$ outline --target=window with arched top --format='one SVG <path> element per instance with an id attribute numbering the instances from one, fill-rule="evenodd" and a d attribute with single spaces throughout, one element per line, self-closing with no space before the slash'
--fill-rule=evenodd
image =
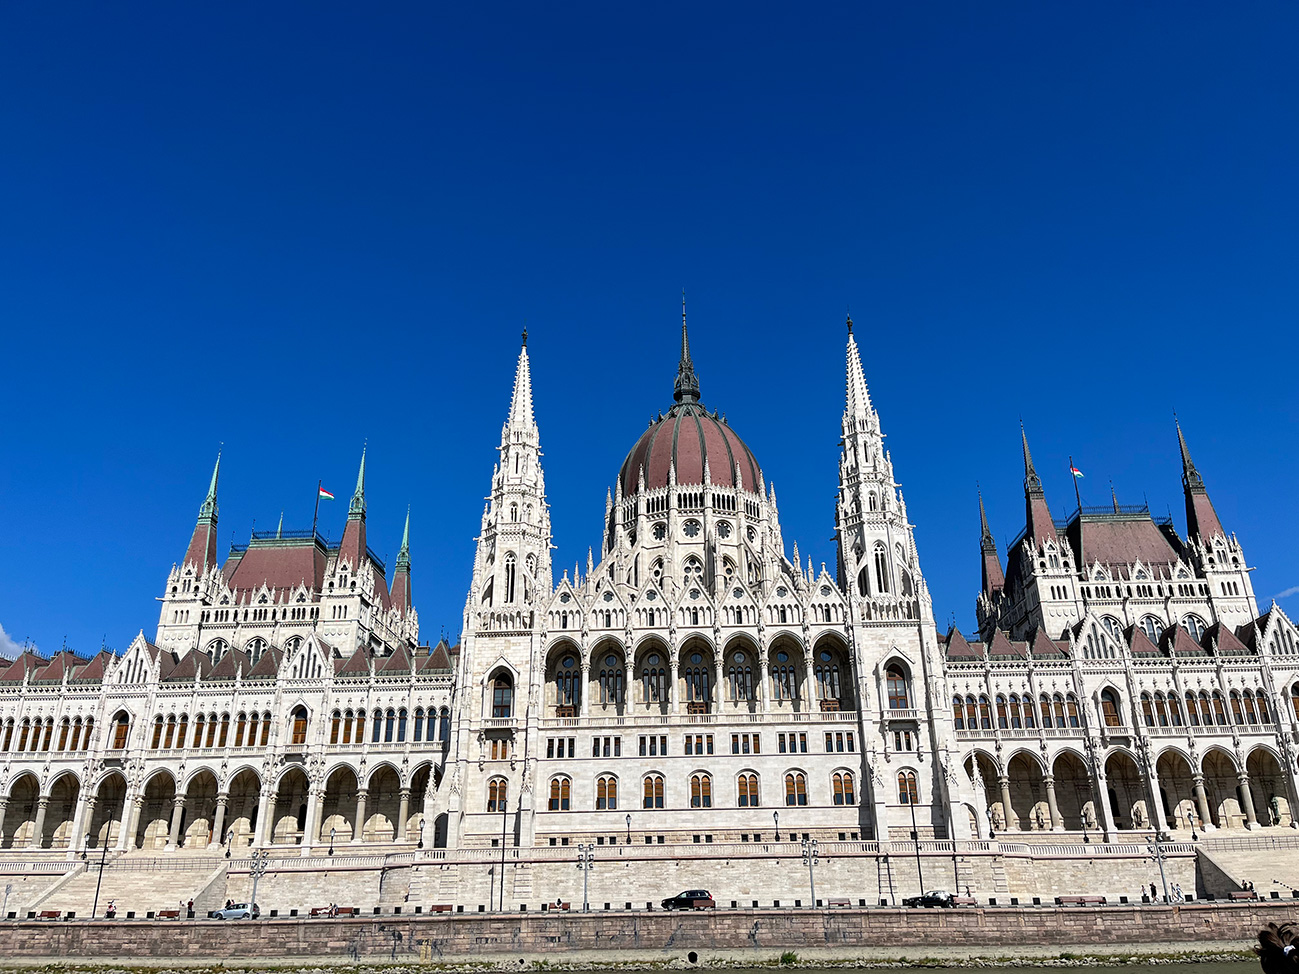
<path id="1" fill-rule="evenodd" d="M 1104 723 L 1108 727 L 1117 727 L 1122 726 L 1117 695 L 1112 689 L 1106 688 L 1100 694 L 1101 705 Z"/>
<path id="2" fill-rule="evenodd" d="M 1147 615 L 1140 620 L 1139 626 L 1152 643 L 1157 643 L 1162 635 L 1164 627 L 1160 620 L 1152 615 Z"/>
<path id="3" fill-rule="evenodd" d="M 1006 697 L 1001 694 L 997 694 L 995 698 L 995 704 L 998 729 L 1009 729 L 1009 717 Z"/>
<path id="4" fill-rule="evenodd" d="M 613 705 L 622 704 L 624 697 L 624 672 L 621 659 L 616 655 L 608 654 L 603 660 L 599 674 L 600 700 L 601 705 Z"/>
<path id="5" fill-rule="evenodd" d="M 887 551 L 881 542 L 877 542 L 874 547 L 873 558 L 875 574 L 876 591 L 881 594 L 886 594 L 890 591 L 889 582 L 889 571 Z"/>
<path id="6" fill-rule="evenodd" d="M 129 717 L 124 711 L 119 713 L 114 717 L 113 724 L 112 750 L 125 750 L 129 736 Z"/>
<path id="7" fill-rule="evenodd" d="M 895 664 L 889 666 L 886 671 L 886 686 L 889 710 L 901 710 L 910 709 L 908 681 L 904 672 L 900 666 Z"/>
<path id="8" fill-rule="evenodd" d="M 691 808 L 711 808 L 711 777 L 706 774 L 696 774 L 691 777 Z"/>
<path id="9" fill-rule="evenodd" d="M 508 781 L 503 778 L 491 778 L 488 782 L 487 805 L 485 809 L 489 812 L 504 812 L 507 808 Z"/>
<path id="10" fill-rule="evenodd" d="M 832 778 L 833 799 L 835 805 L 855 805 L 855 793 L 853 775 L 849 772 L 836 772 Z"/>
<path id="11" fill-rule="evenodd" d="M 564 655 L 557 663 L 555 677 L 557 716 L 575 717 L 580 700 L 580 689 L 581 671 L 577 658 L 572 655 Z"/>
<path id="12" fill-rule="evenodd" d="M 302 745 L 306 743 L 308 720 L 308 714 L 306 708 L 299 705 L 292 713 L 292 727 L 291 744 Z"/>
<path id="13" fill-rule="evenodd" d="M 1200 643 L 1203 639 L 1207 628 L 1205 622 L 1197 616 L 1192 614 L 1187 616 L 1182 620 L 1181 625 L 1185 629 L 1195 642 Z"/>
<path id="14" fill-rule="evenodd" d="M 504 563 L 504 585 L 505 589 L 504 600 L 507 604 L 511 604 L 515 601 L 516 589 L 516 557 L 512 551 L 506 555 Z"/>
<path id="15" fill-rule="evenodd" d="M 787 806 L 806 806 L 808 802 L 805 774 L 798 772 L 790 772 L 785 777 L 785 801 Z"/>
<path id="16" fill-rule="evenodd" d="M 662 775 L 647 775 L 643 780 L 643 809 L 664 809 L 664 781 Z"/>
<path id="17" fill-rule="evenodd" d="M 565 810 L 570 810 L 571 804 L 571 781 L 566 777 L 551 778 L 549 802 L 548 808 L 552 811 Z"/>
<path id="18" fill-rule="evenodd" d="M 1144 692 L 1140 695 L 1143 720 L 1147 727 L 1153 727 L 1155 723 L 1151 694 Z"/>
<path id="19" fill-rule="evenodd" d="M 616 810 L 618 806 L 617 795 L 617 779 L 612 776 L 602 776 L 597 779 L 596 810 Z"/>
<path id="20" fill-rule="evenodd" d="M 742 774 L 737 777 L 737 806 L 742 807 L 756 807 L 760 806 L 758 786 L 758 779 L 756 774 Z"/>
<path id="21" fill-rule="evenodd" d="M 898 784 L 899 804 L 912 805 L 918 804 L 919 800 L 917 779 L 915 773 L 911 771 L 903 771 L 898 774 Z"/>
<path id="22" fill-rule="evenodd" d="M 1259 722 L 1262 724 L 1268 724 L 1272 723 L 1266 696 L 1263 690 L 1259 689 L 1255 695 L 1255 699 L 1258 709 Z"/>
<path id="23" fill-rule="evenodd" d="M 992 729 L 992 721 L 989 700 L 986 695 L 981 694 L 978 699 L 980 729 L 987 730 Z"/>
<path id="24" fill-rule="evenodd" d="M 953 712 L 954 730 L 965 730 L 963 699 L 959 694 L 953 697 Z"/>
<path id="25" fill-rule="evenodd" d="M 1211 694 L 1214 714 L 1214 721 L 1217 725 L 1224 726 L 1228 724 L 1223 697 L 1219 691 L 1215 690 Z"/>
<path id="26" fill-rule="evenodd" d="M 501 672 L 492 680 L 492 718 L 508 718 L 512 716 L 513 687 L 509 673 Z"/>

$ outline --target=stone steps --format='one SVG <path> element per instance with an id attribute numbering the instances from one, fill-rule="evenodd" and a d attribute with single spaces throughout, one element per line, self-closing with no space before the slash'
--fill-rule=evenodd
<path id="1" fill-rule="evenodd" d="M 1283 899 L 1291 899 L 1292 889 L 1299 888 L 1299 850 L 1291 849 L 1263 850 L 1245 850 L 1217 849 L 1210 845 L 1199 850 L 1200 857 L 1209 862 L 1201 864 L 1199 879 L 1207 892 L 1219 897 L 1241 889 L 1242 880 L 1251 881 L 1261 896 L 1266 897 L 1275 889 Z"/>
<path id="2" fill-rule="evenodd" d="M 212 879 L 213 871 L 209 864 L 187 864 L 182 861 L 175 864 L 178 868 L 161 869 L 135 868 L 129 863 L 110 863 L 104 868 L 102 885 L 99 892 L 98 915 L 103 916 L 111 900 L 115 903 L 118 917 L 124 917 L 128 911 L 134 911 L 139 918 L 151 911 L 179 909 L 180 905 L 194 898 L 196 914 L 204 915 L 211 905 L 199 903 L 200 894 Z M 78 917 L 90 917 L 100 873 L 97 863 L 83 872 L 73 877 L 38 901 L 29 905 L 28 910 L 75 912 Z M 216 898 L 223 899 L 224 888 Z"/>

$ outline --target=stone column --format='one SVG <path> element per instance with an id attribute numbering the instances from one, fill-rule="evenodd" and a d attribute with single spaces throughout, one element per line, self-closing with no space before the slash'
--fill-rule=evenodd
<path id="1" fill-rule="evenodd" d="M 1207 832 L 1216 828 L 1211 816 L 1206 792 L 1202 775 L 1194 775 L 1193 780 L 1194 793 L 1202 830 Z"/>
<path id="2" fill-rule="evenodd" d="M 759 709 L 761 713 L 766 714 L 770 712 L 770 691 L 769 682 L 770 678 L 767 665 L 759 655 L 755 675 L 757 682 Z"/>
<path id="3" fill-rule="evenodd" d="M 804 669 L 804 677 L 802 682 L 804 697 L 803 711 L 811 713 L 818 710 L 814 676 L 814 661 L 811 653 L 808 649 L 804 655 L 803 661 Z"/>
<path id="4" fill-rule="evenodd" d="M 264 797 L 265 816 L 260 821 L 259 831 L 262 836 L 262 846 L 268 846 L 273 845 L 275 840 L 274 836 L 276 820 L 277 792 L 272 792 Z"/>
<path id="5" fill-rule="evenodd" d="M 259 794 L 258 805 L 255 823 L 249 845 L 254 849 L 263 845 L 262 838 L 264 834 L 266 821 L 270 815 L 268 806 L 272 803 L 264 787 Z"/>
<path id="6" fill-rule="evenodd" d="M 305 856 L 310 855 L 312 848 L 320 840 L 320 825 L 323 808 L 324 792 L 324 784 L 310 784 L 308 788 L 307 803 L 307 813 L 300 844 L 302 850 L 301 855 Z"/>
<path id="7" fill-rule="evenodd" d="M 8 797 L 0 797 L 0 844 L 2 844 L 5 836 L 3 828 L 9 801 Z"/>
<path id="8" fill-rule="evenodd" d="M 589 656 L 584 655 L 581 660 L 580 684 L 579 689 L 579 715 L 584 718 L 589 715 L 589 693 L 590 663 Z M 399 828 L 399 836 L 401 831 Z"/>
<path id="9" fill-rule="evenodd" d="M 93 820 L 94 810 L 98 800 L 93 796 L 86 796 L 83 789 L 78 801 L 69 848 L 69 853 L 84 851 L 89 845 L 86 841 L 89 825 Z"/>
<path id="10" fill-rule="evenodd" d="M 186 799 L 182 794 L 173 798 L 173 810 L 171 819 L 168 844 L 165 849 L 170 850 L 178 849 L 182 815 L 185 807 Z"/>
<path id="11" fill-rule="evenodd" d="M 143 796 L 132 797 L 128 791 L 123 798 L 123 807 L 117 845 L 118 850 L 123 851 L 134 849 L 134 830 L 138 822 L 139 811 L 143 804 Z"/>
<path id="12" fill-rule="evenodd" d="M 410 788 L 402 788 L 400 794 L 398 820 L 396 824 L 395 842 L 406 842 L 407 834 L 407 821 L 409 817 Z M 583 703 L 585 704 L 585 697 Z"/>
<path id="13" fill-rule="evenodd" d="M 213 839 L 209 846 L 221 846 L 225 840 L 225 821 L 229 800 L 229 793 L 221 793 L 217 796 L 213 830 Z"/>
<path id="14" fill-rule="evenodd" d="M 1159 779 L 1153 767 L 1150 767 L 1148 777 L 1147 775 L 1151 805 L 1151 815 L 1152 825 L 1158 834 L 1168 834 L 1168 824 L 1163 805 Z"/>
<path id="15" fill-rule="evenodd" d="M 1113 841 L 1116 831 L 1113 815 L 1109 800 L 1107 781 L 1102 775 L 1096 775 L 1093 779 L 1094 784 L 1093 789 L 1097 805 L 1100 812 L 1101 825 L 1106 841 Z"/>
<path id="16" fill-rule="evenodd" d="M 366 815 L 366 810 L 367 790 L 363 788 L 357 790 L 357 800 L 356 813 L 352 843 L 357 845 L 363 841 L 363 832 Z"/>
<path id="17" fill-rule="evenodd" d="M 1255 810 L 1249 777 L 1247 773 L 1241 772 L 1238 776 L 1244 813 L 1246 818 L 1246 829 L 1255 830 L 1259 828 Z"/>
<path id="18" fill-rule="evenodd" d="M 37 812 L 32 837 L 29 844 L 29 848 L 38 849 L 42 846 L 45 820 L 50 799 L 46 796 L 39 796 L 37 806 Z"/>
<path id="19" fill-rule="evenodd" d="M 1009 783 L 1009 778 L 1004 775 L 999 777 L 999 782 L 1001 798 L 1003 806 L 1003 815 L 1005 822 L 1004 829 L 1009 830 L 1019 828 L 1015 818 L 1015 814 L 1012 808 Z"/>
<path id="20" fill-rule="evenodd" d="M 668 673 L 670 696 L 670 713 L 675 714 L 680 714 L 679 671 L 679 655 L 675 647 L 670 650 Z"/>
<path id="21" fill-rule="evenodd" d="M 712 713 L 721 713 L 723 708 L 725 686 L 724 681 L 724 659 L 719 655 L 715 655 L 713 671 L 713 685 L 711 698 L 714 702 L 710 708 Z"/>
<path id="22" fill-rule="evenodd" d="M 1059 809 L 1055 787 L 1055 781 L 1054 776 L 1048 774 L 1045 778 L 1045 787 L 1051 822 L 1051 830 L 1056 831 L 1063 831 L 1065 826 Z"/>

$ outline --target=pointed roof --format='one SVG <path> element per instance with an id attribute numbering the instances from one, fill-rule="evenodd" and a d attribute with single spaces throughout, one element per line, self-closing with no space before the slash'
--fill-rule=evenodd
<path id="1" fill-rule="evenodd" d="M 1179 422 L 1175 418 L 1183 469 L 1183 481 L 1188 537 L 1197 537 L 1205 540 L 1225 534 L 1208 495 L 1207 490 L 1190 454 Z"/>
<path id="2" fill-rule="evenodd" d="M 981 658 L 981 653 L 977 652 L 954 625 L 946 636 L 946 654 L 949 659 L 956 660 L 972 660 Z"/>
<path id="3" fill-rule="evenodd" d="M 411 656 L 405 644 L 399 644 L 393 652 L 384 660 L 382 665 L 378 667 L 378 672 L 390 675 L 400 675 L 409 674 L 412 670 Z"/>
<path id="4" fill-rule="evenodd" d="M 219 452 L 215 463 L 206 497 L 200 508 L 195 528 L 182 565 L 195 564 L 199 575 L 217 564 L 217 523 L 218 517 L 217 494 L 220 462 L 221 456 Z"/>
<path id="5" fill-rule="evenodd" d="M 117 656 L 111 651 L 106 649 L 96 655 L 76 672 L 70 679 L 76 681 L 85 681 L 89 682 L 102 681 L 107 671 L 108 667 Z"/>
<path id="6" fill-rule="evenodd" d="M 1067 643 L 1062 644 L 1051 639 L 1043 629 L 1037 627 L 1029 642 L 1030 651 L 1033 658 L 1044 659 L 1056 659 L 1068 656 Z"/>
<path id="7" fill-rule="evenodd" d="M 408 507 L 401 545 L 396 561 L 390 599 L 392 605 L 404 618 L 411 606 L 411 592 L 409 540 L 410 511 Z"/>
<path id="8" fill-rule="evenodd" d="M 192 681 L 196 678 L 203 679 L 211 670 L 213 665 L 207 654 L 195 649 L 189 652 L 172 668 L 164 679 L 169 682 L 179 682 Z"/>
<path id="9" fill-rule="evenodd" d="M 368 676 L 370 672 L 370 662 L 371 654 L 368 647 L 361 646 L 337 668 L 336 674 L 340 676 Z"/>
<path id="10" fill-rule="evenodd" d="M 996 543 L 990 530 L 981 491 L 978 495 L 981 529 L 982 591 L 991 598 L 1003 590 L 1005 586 L 1005 578 L 1000 561 Z"/>
<path id="11" fill-rule="evenodd" d="M 1041 481 L 1035 469 L 1024 426 L 1021 421 L 1021 435 L 1025 475 L 1024 484 L 1026 511 L 1026 536 L 1037 542 L 1043 541 L 1049 538 L 1058 541 L 1058 537 L 1046 501 Z"/>
<path id="12" fill-rule="evenodd" d="M 69 650 L 62 650 L 50 658 L 45 664 L 34 671 L 31 677 L 33 681 L 49 682 L 54 681 L 61 681 L 66 673 L 70 675 L 86 662 Z"/>
<path id="13" fill-rule="evenodd" d="M 1161 649 L 1153 643 L 1139 626 L 1133 626 L 1129 634 L 1129 642 L 1132 653 L 1136 656 L 1160 656 L 1164 655 Z"/>
<path id="14" fill-rule="evenodd" d="M 366 507 L 364 493 L 366 454 L 366 448 L 364 447 L 359 467 L 356 487 L 351 501 L 343 538 L 340 544 L 339 559 L 345 560 L 355 569 L 359 568 L 367 552 L 366 535 Z"/>
<path id="15" fill-rule="evenodd" d="M 1216 644 L 1219 655 L 1234 656 L 1252 655 L 1251 649 L 1245 645 L 1230 629 L 1219 621 L 1207 630 L 1206 637 Z"/>
<path id="16" fill-rule="evenodd" d="M 420 669 L 421 672 L 450 672 L 452 667 L 450 650 L 444 638 L 432 649 Z"/>
<path id="17" fill-rule="evenodd" d="M 522 336 L 522 344 L 517 364 L 507 423 L 508 427 L 531 429 L 535 427 L 529 360 L 527 349 L 527 333 L 525 329 Z"/>
<path id="18" fill-rule="evenodd" d="M 694 370 L 690 354 L 686 314 L 685 293 L 683 288 L 682 295 L 681 334 L 681 350 L 678 374 L 674 384 L 674 401 L 679 402 L 698 402 L 700 397 L 699 382 Z"/>
<path id="19" fill-rule="evenodd" d="M 850 315 L 847 319 L 848 330 L 846 376 L 846 397 L 845 416 L 864 419 L 873 409 L 864 377 L 864 373 L 857 345 L 852 333 L 852 320 Z"/>
<path id="20" fill-rule="evenodd" d="M 1181 625 L 1175 625 L 1165 632 L 1162 642 L 1170 648 L 1172 652 L 1180 656 L 1201 656 L 1206 655 L 1205 647 L 1193 639 L 1189 632 Z"/>
<path id="21" fill-rule="evenodd" d="M 251 657 L 244 651 L 233 648 L 224 653 L 204 678 L 209 681 L 232 681 L 241 673 L 247 673 L 251 668 Z"/>
<path id="22" fill-rule="evenodd" d="M 245 673 L 245 679 L 254 680 L 259 680 L 263 679 L 274 680 L 278 677 L 279 668 L 283 658 L 283 651 L 279 648 L 272 645 L 265 650 L 256 664 Z"/>
<path id="23" fill-rule="evenodd" d="M 1026 643 L 1018 642 L 1012 642 L 1005 631 L 997 628 L 988 644 L 987 649 L 987 654 L 990 659 L 1024 659 L 1028 657 L 1028 648 Z"/>

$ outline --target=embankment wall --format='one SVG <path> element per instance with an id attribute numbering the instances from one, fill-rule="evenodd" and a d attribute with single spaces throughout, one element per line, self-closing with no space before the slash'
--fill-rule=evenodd
<path id="1" fill-rule="evenodd" d="M 239 961 L 345 963 L 359 960 L 446 963 L 496 959 L 512 963 L 564 953 L 566 961 L 680 960 L 705 964 L 711 959 L 773 959 L 789 949 L 806 958 L 850 958 L 895 949 L 897 957 L 923 957 L 925 947 L 966 947 L 1013 956 L 1017 948 L 1045 945 L 1058 949 L 1170 943 L 1192 947 L 1209 943 L 1244 949 L 1264 922 L 1293 919 L 1297 908 L 1286 904 L 1252 903 L 1017 909 L 958 908 L 953 910 L 849 909 L 815 910 L 722 910 L 678 913 L 654 912 L 471 914 L 355 919 L 300 919 L 241 922 L 192 921 L 133 922 L 117 921 L 5 923 L 0 930 L 0 961 L 7 963 L 86 960 L 176 965 Z"/>

